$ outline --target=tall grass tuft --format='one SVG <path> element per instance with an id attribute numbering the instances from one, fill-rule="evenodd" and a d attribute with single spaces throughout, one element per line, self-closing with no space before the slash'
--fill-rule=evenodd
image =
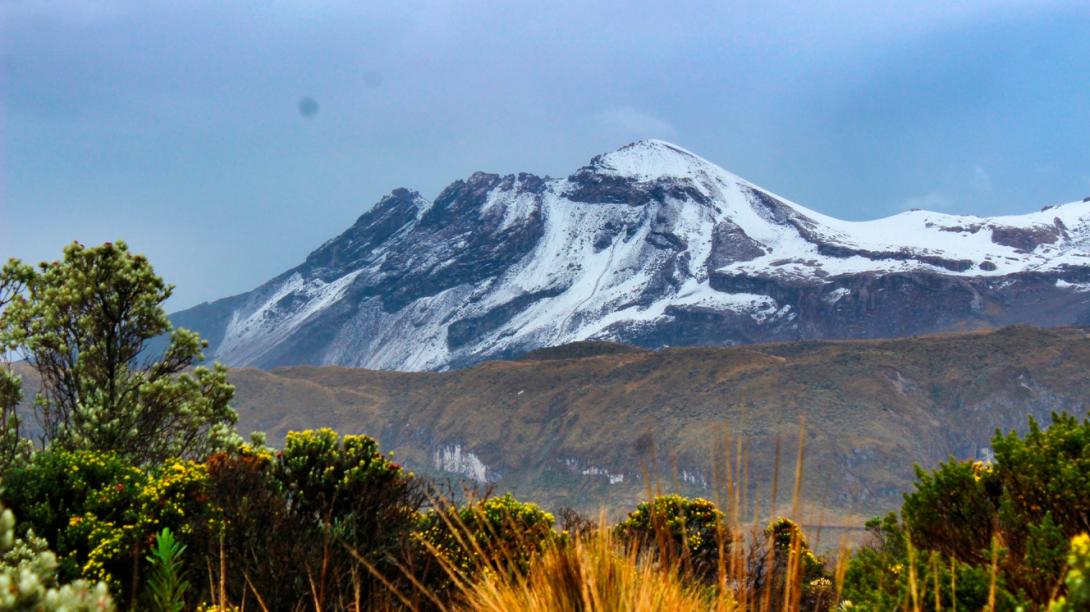
<path id="1" fill-rule="evenodd" d="M 513 610 L 540 611 L 680 611 L 719 609 L 734 610 L 733 601 L 729 599 L 716 606 L 712 595 L 696 581 L 684 579 L 680 566 L 674 565 L 665 567 L 639 555 L 634 547 L 625 547 L 602 520 L 597 530 L 585 537 L 551 546 L 544 551 L 526 575 L 486 573 L 480 580 L 466 584 L 463 592 L 464 602 L 459 609 L 495 612 Z"/>
<path id="2" fill-rule="evenodd" d="M 346 551 L 391 594 L 385 603 L 372 602 L 371 609 L 395 609 L 498 612 L 507 610 L 592 612 L 635 611 L 794 612 L 799 610 L 830 611 L 838 602 L 850 549 L 842 542 L 835 572 L 829 572 L 813 553 L 803 533 L 802 522 L 779 516 L 762 529 L 760 516 L 776 512 L 776 493 L 767 498 L 768 509 L 761 513 L 756 496 L 747 500 L 749 456 L 743 440 L 723 434 L 718 450 L 723 460 L 714 476 L 720 503 L 665 494 L 663 484 L 653 477 L 654 447 L 648 444 L 651 461 L 642 466 L 649 499 L 618 524 L 609 524 L 604 509 L 597 522 L 576 516 L 563 520 L 572 530 L 553 531 L 553 516 L 507 496 L 476 500 L 472 496 L 460 507 L 443 497 L 428 500 L 431 508 L 423 518 L 414 540 L 430 561 L 416 568 L 388 559 L 398 572 L 390 575 L 344 542 Z M 805 437 L 805 424 L 801 423 L 790 514 L 801 516 Z M 773 492 L 778 486 L 780 443 L 776 440 Z M 358 603 L 345 609 L 361 609 Z"/>
<path id="3" fill-rule="evenodd" d="M 437 516 L 449 534 L 444 547 L 425 543 L 454 586 L 449 598 L 424 593 L 431 604 L 443 610 L 615 611 L 698 610 L 725 612 L 748 610 L 770 611 L 829 610 L 838 598 L 831 579 L 842 582 L 845 562 L 842 558 L 836 574 L 827 574 L 811 551 L 798 523 L 781 517 L 762 530 L 754 504 L 752 529 L 742 523 L 748 476 L 748 454 L 743 443 L 724 435 L 719 449 L 725 461 L 717 475 L 721 513 L 709 501 L 662 494 L 662 486 L 652 476 L 646 463 L 643 467 L 649 500 L 616 526 L 608 524 L 603 510 L 596 527 L 547 539 L 528 565 L 525 557 L 512 551 L 533 550 L 542 540 L 517 527 L 513 516 L 487 518 L 476 504 L 470 504 L 471 513 L 439 512 Z M 795 516 L 801 513 L 805 422 L 801 424 L 791 509 Z M 497 536 L 478 538 L 479 525 L 502 526 L 514 543 Z M 464 552 L 477 561 L 472 571 L 460 559 Z M 768 501 L 770 509 L 775 507 L 775 494 Z M 399 596 L 401 602 L 409 605 L 410 597 Z M 437 499 L 432 505 L 443 507 L 445 502 Z M 841 557 L 851 554 L 841 545 Z"/>

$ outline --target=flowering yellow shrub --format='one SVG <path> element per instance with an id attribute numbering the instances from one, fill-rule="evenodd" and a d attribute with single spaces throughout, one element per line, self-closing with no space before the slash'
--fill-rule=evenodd
<path id="1" fill-rule="evenodd" d="M 37 454 L 29 464 L 8 472 L 2 496 L 5 502 L 19 509 L 22 516 L 21 529 L 29 528 L 52 544 L 57 557 L 59 578 L 63 580 L 88 579 L 105 583 L 118 601 L 123 602 L 132 578 L 133 561 L 143 562 L 143 552 L 161 527 L 166 526 L 183 535 L 192 533 L 192 523 L 212 513 L 208 506 L 206 466 L 191 461 L 171 460 L 149 472 L 131 465 L 115 454 L 97 451 L 71 451 L 50 449 Z"/>
<path id="2" fill-rule="evenodd" d="M 1050 604 L 1049 612 L 1074 612 L 1090 610 L 1090 534 L 1082 533 L 1072 539 L 1067 561 L 1068 568 L 1065 583 L 1068 593 Z"/>
<path id="3" fill-rule="evenodd" d="M 724 518 L 713 502 L 702 498 L 688 498 L 674 494 L 655 497 L 651 502 L 641 502 L 616 528 L 623 541 L 660 556 L 672 557 L 668 561 L 683 559 L 691 563 L 692 569 L 700 574 L 710 576 L 716 571 L 720 540 L 727 546 Z"/>
<path id="4" fill-rule="evenodd" d="M 466 504 L 460 508 L 446 507 L 431 510 L 422 517 L 416 536 L 425 541 L 451 565 L 464 575 L 472 576 L 483 570 L 504 573 L 512 572 L 524 573 L 528 570 L 533 557 L 557 537 L 553 529 L 555 517 L 534 504 L 521 502 L 509 494 Z"/>
<path id="5" fill-rule="evenodd" d="M 194 514 L 206 514 L 210 511 L 208 507 L 208 469 L 206 464 L 174 459 L 167 462 L 155 471 L 144 487 L 142 493 L 142 502 L 141 519 L 145 521 L 150 533 L 163 526 L 171 527 L 184 537 L 192 532 L 192 521 L 198 518 Z"/>

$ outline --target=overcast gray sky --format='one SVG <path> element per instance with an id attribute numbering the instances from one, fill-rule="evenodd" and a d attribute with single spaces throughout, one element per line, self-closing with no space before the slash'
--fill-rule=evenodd
<path id="1" fill-rule="evenodd" d="M 673 141 L 768 189 L 828 214 L 856 220 L 918 207 L 985 215 L 1024 212 L 1090 195 L 1090 2 L 929 1 L 903 2 L 534 2 L 300 1 L 228 2 L 216 1 L 0 0 L 0 255 L 52 260 L 71 239 L 92 243 L 121 238 L 149 256 L 161 274 L 178 286 L 173 309 L 247 290 L 301 261 L 310 250 L 341 231 L 390 189 L 405 185 L 433 198 L 449 182 L 479 170 L 565 176 L 593 156 L 646 136 Z"/>

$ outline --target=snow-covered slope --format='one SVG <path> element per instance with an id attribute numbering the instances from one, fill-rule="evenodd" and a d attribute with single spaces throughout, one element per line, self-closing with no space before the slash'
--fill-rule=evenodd
<path id="1" fill-rule="evenodd" d="M 231 365 L 334 364 L 401 370 L 442 369 L 584 339 L 608 339 L 648 346 L 737 343 L 776 339 L 892 336 L 1020 322 L 1047 324 L 1083 322 L 1090 311 L 1090 202 L 1076 202 L 1021 216 L 986 218 L 914 211 L 868 222 L 848 222 L 825 216 L 772 194 L 673 144 L 642 140 L 601 156 L 565 179 L 545 179 L 527 174 L 503 176 L 479 173 L 449 186 L 432 203 L 406 189 L 395 190 L 341 235 L 321 246 L 302 264 L 249 293 L 177 313 L 174 323 L 197 329 L 212 341 L 211 355 Z"/>

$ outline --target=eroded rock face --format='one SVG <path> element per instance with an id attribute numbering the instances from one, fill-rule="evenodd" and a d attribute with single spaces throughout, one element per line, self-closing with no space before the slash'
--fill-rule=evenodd
<path id="1" fill-rule="evenodd" d="M 318 248 L 302 263 L 251 292 L 177 313 L 174 322 L 197 330 L 210 340 L 210 356 L 236 366 L 335 364 L 399 370 L 446 369 L 581 340 L 619 341 L 643 346 L 716 345 L 813 338 L 878 338 L 1017 323 L 1066 324 L 1090 318 L 1090 204 L 1073 203 L 1002 222 L 916 211 L 868 222 L 846 223 L 815 213 L 755 186 L 672 144 L 646 140 L 598 157 L 565 179 L 548 179 L 524 173 L 504 176 L 480 172 L 451 184 L 431 202 L 411 190 L 395 189 L 339 236 Z"/>
<path id="2" fill-rule="evenodd" d="M 991 235 L 992 242 L 1028 252 L 1033 250 L 1042 244 L 1054 244 L 1060 237 L 1062 222 L 1057 218 L 1058 226 L 1041 226 L 1025 228 L 1021 227 L 993 227 Z"/>
<path id="3" fill-rule="evenodd" d="M 711 253 L 707 261 L 707 268 L 709 273 L 732 263 L 750 261 L 768 253 L 767 249 L 758 242 L 749 237 L 742 228 L 732 221 L 728 219 L 717 224 L 713 229 Z"/>

